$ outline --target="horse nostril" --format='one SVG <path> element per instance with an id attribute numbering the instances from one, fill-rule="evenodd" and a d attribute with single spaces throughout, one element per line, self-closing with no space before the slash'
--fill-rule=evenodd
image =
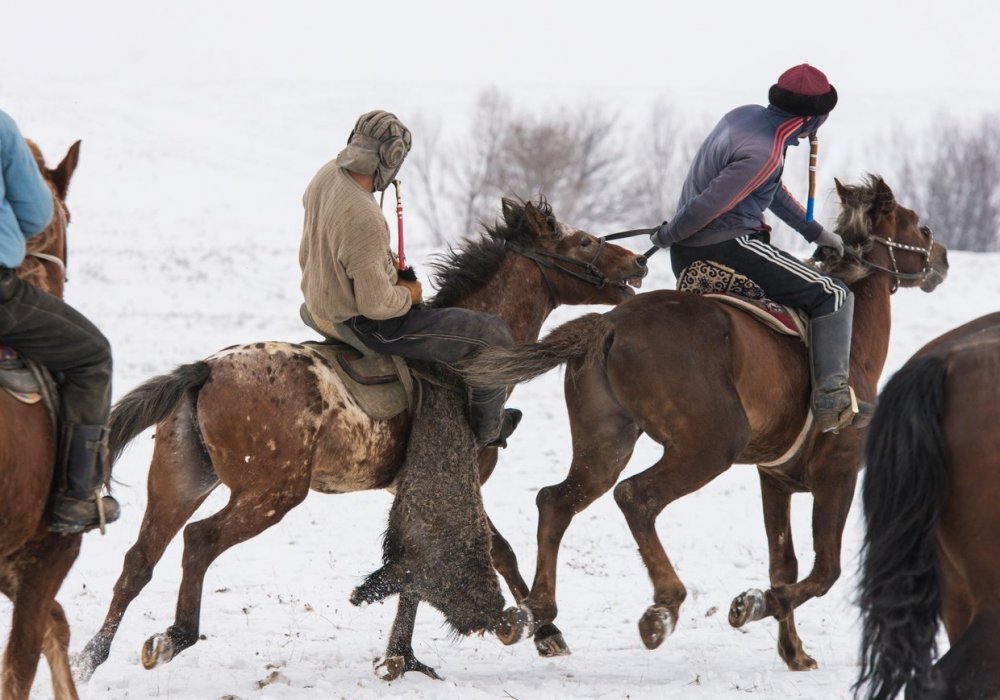
<path id="1" fill-rule="evenodd" d="M 636 264 L 640 267 L 646 267 L 647 261 L 647 257 L 641 255 L 636 257 Z"/>

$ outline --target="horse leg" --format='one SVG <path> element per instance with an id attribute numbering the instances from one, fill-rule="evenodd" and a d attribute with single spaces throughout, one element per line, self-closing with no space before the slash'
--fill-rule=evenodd
<path id="1" fill-rule="evenodd" d="M 412 646 L 412 639 L 419 599 L 415 594 L 403 593 L 399 596 L 398 607 L 384 658 L 375 660 L 375 674 L 384 681 L 392 681 L 409 671 L 419 671 L 436 680 L 441 680 L 434 669 L 420 662 L 415 658 Z"/>
<path id="2" fill-rule="evenodd" d="M 771 616 L 780 621 L 785 620 L 798 607 L 808 600 L 824 595 L 839 577 L 841 572 L 840 560 L 843 531 L 853 497 L 857 474 L 854 470 L 847 472 L 829 468 L 829 473 L 813 487 L 814 504 L 812 521 L 815 557 L 813 568 L 805 579 L 791 584 L 776 585 L 764 592 L 755 589 L 745 592 L 734 599 L 730 611 L 730 623 L 735 627 Z M 816 474 L 824 474 L 823 466 L 815 468 Z"/>
<path id="3" fill-rule="evenodd" d="M 697 424 L 691 423 L 683 441 L 676 441 L 652 467 L 618 484 L 614 491 L 614 496 L 628 523 L 654 587 L 653 603 L 639 621 L 640 636 L 648 649 L 656 649 L 676 627 L 680 607 L 686 597 L 686 591 L 656 533 L 655 520 L 664 507 L 675 500 L 700 488 L 730 467 L 742 447 L 724 444 L 719 435 L 697 434 L 693 429 Z M 718 425 L 714 421 L 697 425 Z"/>
<path id="4" fill-rule="evenodd" d="M 573 455 L 569 471 L 563 482 L 540 489 L 536 499 L 539 516 L 537 535 L 538 548 L 535 574 L 530 593 L 525 603 L 537 622 L 534 637 L 539 656 L 548 657 L 571 654 L 561 633 L 553 623 L 558 611 L 556 600 L 556 578 L 558 554 L 561 541 L 574 516 L 612 488 L 628 462 L 640 433 L 636 425 L 624 412 L 612 395 L 603 371 L 587 368 L 579 371 L 567 371 L 565 390 L 571 430 Z"/>
<path id="5" fill-rule="evenodd" d="M 73 673 L 78 682 L 88 682 L 98 666 L 107 661 L 111 645 L 127 608 L 152 578 L 153 570 L 173 538 L 219 482 L 208 457 L 190 429 L 177 430 L 178 422 L 189 420 L 186 416 L 179 416 L 159 425 L 147 483 L 147 505 L 137 539 L 124 558 L 122 571 L 114 587 L 113 597 L 102 626 L 80 653 L 74 655 L 72 662 Z"/>
<path id="6" fill-rule="evenodd" d="M 229 502 L 224 508 L 208 518 L 188 525 L 184 530 L 183 574 L 178 599 L 174 624 L 164 632 L 152 636 L 144 643 L 141 655 L 142 665 L 148 669 L 169 661 L 199 640 L 200 608 L 204 578 L 207 568 L 225 550 L 257 535 L 281 520 L 286 513 L 304 500 L 309 490 L 309 469 L 303 469 L 293 475 L 283 474 L 284 482 L 280 484 L 266 483 L 262 479 L 233 488 Z M 267 466 L 257 466 L 256 475 L 265 477 L 272 474 Z"/>
<path id="7" fill-rule="evenodd" d="M 16 580 L 0 577 L 2 589 L 13 601 L 11 631 L 4 658 L 3 673 L 0 682 L 0 696 L 5 700 L 27 700 L 45 642 L 53 623 L 52 610 L 56 594 L 69 570 L 79 553 L 81 535 L 62 536 L 50 535 L 41 542 L 20 552 L 11 566 L 20 573 Z M 77 696 L 71 678 L 61 676 L 52 691 L 59 693 L 68 682 L 68 693 L 55 696 L 60 700 L 75 700 Z"/>
<path id="8" fill-rule="evenodd" d="M 54 599 L 50 611 L 50 622 L 42 644 L 42 651 L 50 668 L 53 696 L 57 698 L 64 698 L 68 700 L 79 700 L 70 668 L 68 649 L 70 634 L 69 625 L 62 606 Z"/>
<path id="9" fill-rule="evenodd" d="M 770 582 L 772 587 L 794 583 L 798 576 L 798 563 L 795 553 L 790 519 L 791 491 L 763 470 L 759 470 L 765 528 L 768 541 Z M 817 668 L 816 661 L 806 653 L 796 631 L 793 611 L 786 617 L 778 621 L 779 630 L 777 647 L 779 654 L 790 670 L 808 670 Z"/>

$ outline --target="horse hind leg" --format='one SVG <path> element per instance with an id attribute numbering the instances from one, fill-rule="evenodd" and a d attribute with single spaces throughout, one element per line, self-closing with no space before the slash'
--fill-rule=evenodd
<path id="1" fill-rule="evenodd" d="M 180 411 L 157 428 L 156 440 L 147 483 L 147 505 L 137 539 L 124 558 L 123 569 L 114 587 L 113 597 L 101 628 L 72 660 L 73 673 L 78 682 L 86 682 L 108 657 L 111 645 L 127 608 L 152 578 L 153 569 L 178 531 L 220 482 L 196 432 L 189 405 L 185 405 Z"/>
<path id="2" fill-rule="evenodd" d="M 184 531 L 183 574 L 178 597 L 175 621 L 166 631 L 152 636 L 144 643 L 141 655 L 142 665 L 148 669 L 170 661 L 179 653 L 194 644 L 199 639 L 200 609 L 204 576 L 210 564 L 222 553 L 234 545 L 252 538 L 281 520 L 286 513 L 305 499 L 310 487 L 310 472 L 307 461 L 290 474 L 277 465 L 258 462 L 251 478 L 238 485 L 231 484 L 232 493 L 226 506 L 210 517 L 188 525 Z"/>

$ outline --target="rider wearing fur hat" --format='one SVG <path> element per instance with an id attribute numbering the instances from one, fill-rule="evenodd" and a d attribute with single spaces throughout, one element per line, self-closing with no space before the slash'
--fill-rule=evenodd
<path id="1" fill-rule="evenodd" d="M 811 243 L 832 249 L 841 257 L 844 250 L 842 239 L 815 221 L 807 220 L 805 209 L 784 187 L 782 180 L 785 150 L 819 129 L 837 103 L 837 92 L 822 72 L 806 63 L 786 70 L 769 90 L 769 106 L 745 105 L 726 113 L 698 149 L 682 189 L 675 217 L 660 226 L 650 238 L 656 246 L 671 248 L 671 264 L 676 275 L 696 260 L 710 260 L 731 268 L 754 280 L 773 301 L 803 309 L 810 318 L 810 349 L 813 383 L 812 408 L 817 425 L 825 432 L 849 426 L 854 417 L 848 379 L 851 332 L 854 300 L 852 292 L 841 281 L 828 277 L 770 244 L 763 211 L 769 209 Z"/>
<path id="2" fill-rule="evenodd" d="M 317 173 L 304 193 L 305 220 L 299 256 L 305 305 L 316 328 L 327 335 L 341 337 L 345 328 L 370 349 L 407 358 L 453 364 L 469 358 L 485 346 L 513 344 L 507 323 L 495 315 L 457 308 L 424 308 L 420 281 L 402 278 L 391 251 L 388 224 L 372 193 L 385 190 L 396 176 L 411 146 L 411 133 L 393 113 L 377 110 L 361 115 L 349 137 L 346 147 Z M 503 446 L 520 419 L 520 411 L 504 408 L 507 387 L 470 389 L 470 421 L 479 446 Z"/>

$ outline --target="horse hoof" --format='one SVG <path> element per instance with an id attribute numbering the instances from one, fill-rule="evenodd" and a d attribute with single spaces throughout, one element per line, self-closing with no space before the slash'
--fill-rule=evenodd
<path id="1" fill-rule="evenodd" d="M 765 595 L 760 589 L 751 589 L 736 597 L 732 602 L 729 614 L 729 622 L 733 628 L 740 628 L 748 622 L 763 619 L 766 610 Z"/>
<path id="2" fill-rule="evenodd" d="M 651 606 L 643 615 L 638 624 L 640 635 L 645 646 L 651 650 L 659 647 L 673 631 L 676 626 L 676 617 L 669 609 L 663 606 Z"/>
<path id="3" fill-rule="evenodd" d="M 557 631 L 544 637 L 539 635 L 537 631 L 535 635 L 535 645 L 539 655 L 545 658 L 571 655 L 571 651 L 565 642 L 562 633 Z"/>
<path id="4" fill-rule="evenodd" d="M 506 609 L 501 615 L 500 620 L 494 630 L 497 637 L 504 645 L 511 645 L 519 641 L 526 636 L 531 636 L 534 631 L 534 619 L 531 610 L 522 604 L 518 606 Z"/>
<path id="5" fill-rule="evenodd" d="M 144 668 L 148 670 L 153 668 L 159 664 L 168 662 L 174 657 L 174 643 L 170 636 L 161 633 L 152 636 L 144 643 L 141 654 L 141 662 Z"/>
<path id="6" fill-rule="evenodd" d="M 71 674 L 75 682 L 81 684 L 88 683 L 96 669 L 96 665 L 90 655 L 85 653 L 77 653 L 70 656 L 70 664 Z"/>
<path id="7" fill-rule="evenodd" d="M 406 664 L 404 656 L 393 656 L 382 659 L 376 659 L 374 663 L 374 671 L 376 676 L 380 679 L 387 682 L 395 680 L 402 676 L 406 669 Z"/>

